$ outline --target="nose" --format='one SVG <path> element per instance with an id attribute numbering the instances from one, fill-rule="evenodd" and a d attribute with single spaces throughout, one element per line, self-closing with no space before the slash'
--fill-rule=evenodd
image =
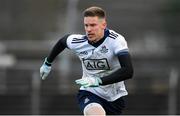
<path id="1" fill-rule="evenodd" d="M 87 32 L 91 32 L 91 27 L 89 26 L 87 26 L 86 29 Z"/>

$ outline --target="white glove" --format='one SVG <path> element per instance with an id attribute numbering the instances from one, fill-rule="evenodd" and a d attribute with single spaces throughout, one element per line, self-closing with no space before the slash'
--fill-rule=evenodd
<path id="1" fill-rule="evenodd" d="M 102 81 L 99 77 L 84 77 L 86 78 L 79 79 L 75 81 L 76 83 L 77 84 L 78 84 L 86 88 L 89 87 L 98 87 L 100 83 L 101 85 Z"/>
<path id="2" fill-rule="evenodd" d="M 51 70 L 51 66 L 49 66 L 45 63 L 47 62 L 49 65 L 50 63 L 49 64 L 45 58 L 45 60 L 43 64 L 40 68 L 40 77 L 43 79 L 41 80 L 45 80 L 48 75 L 49 74 Z"/>

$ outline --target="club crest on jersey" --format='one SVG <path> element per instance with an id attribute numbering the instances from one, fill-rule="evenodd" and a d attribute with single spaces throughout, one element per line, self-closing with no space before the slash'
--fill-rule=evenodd
<path id="1" fill-rule="evenodd" d="M 109 70 L 110 68 L 108 62 L 106 58 L 102 58 L 104 59 L 83 59 L 84 66 L 85 66 L 87 70 Z"/>
<path id="2" fill-rule="evenodd" d="M 102 45 L 100 52 L 103 53 L 107 53 L 108 51 L 108 50 L 105 45 L 103 47 Z"/>

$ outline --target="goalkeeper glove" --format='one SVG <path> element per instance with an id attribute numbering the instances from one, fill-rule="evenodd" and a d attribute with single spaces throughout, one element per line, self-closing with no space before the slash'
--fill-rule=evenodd
<path id="1" fill-rule="evenodd" d="M 50 73 L 51 69 L 51 63 L 48 62 L 46 57 L 45 60 L 43 64 L 40 68 L 40 78 L 41 76 L 42 80 L 45 80 L 49 73 Z"/>
<path id="2" fill-rule="evenodd" d="M 79 79 L 75 81 L 76 83 L 77 84 L 78 84 L 86 88 L 89 87 L 98 87 L 101 83 L 102 85 L 102 80 L 98 77 L 84 77 L 86 78 Z"/>

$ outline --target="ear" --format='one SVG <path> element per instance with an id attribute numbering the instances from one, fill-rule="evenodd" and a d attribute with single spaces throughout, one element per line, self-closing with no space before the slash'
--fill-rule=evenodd
<path id="1" fill-rule="evenodd" d="M 102 23 L 102 27 L 104 30 L 107 26 L 107 23 L 105 19 L 104 19 Z"/>

